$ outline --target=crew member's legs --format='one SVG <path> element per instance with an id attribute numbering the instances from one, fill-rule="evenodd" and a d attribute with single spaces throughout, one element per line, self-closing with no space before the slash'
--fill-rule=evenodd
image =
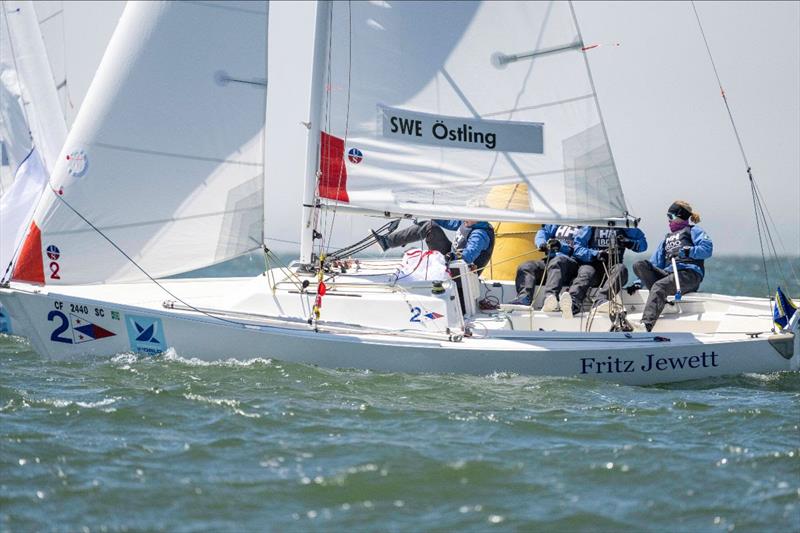
<path id="1" fill-rule="evenodd" d="M 426 221 L 417 223 L 407 227 L 390 233 L 384 237 L 381 246 L 384 250 L 389 248 L 400 247 L 418 241 L 425 241 L 429 249 L 438 251 L 443 254 L 448 254 L 451 250 L 452 244 L 444 232 L 444 230 L 432 221 Z"/>
<path id="2" fill-rule="evenodd" d="M 569 288 L 568 292 L 562 293 L 560 300 L 560 305 L 562 313 L 566 313 L 565 305 L 568 303 L 572 314 L 577 314 L 581 309 L 583 302 L 590 287 L 599 285 L 602 276 L 601 271 L 602 266 L 598 264 L 580 264 L 577 270 L 577 273 Z"/>
<path id="3" fill-rule="evenodd" d="M 515 285 L 517 296 L 513 303 L 524 305 L 530 305 L 534 292 L 535 287 L 541 283 L 545 270 L 545 263 L 542 259 L 535 261 L 528 261 L 519 265 L 516 272 Z"/>
<path id="4" fill-rule="evenodd" d="M 559 255 L 550 259 L 546 274 L 545 287 L 545 301 L 542 308 L 543 311 L 549 312 L 558 310 L 558 295 L 562 288 L 573 280 L 578 271 L 578 263 L 574 258 L 563 255 Z"/>
<path id="5" fill-rule="evenodd" d="M 646 287 L 650 289 L 656 281 L 670 275 L 667 271 L 655 267 L 650 261 L 644 260 L 634 263 L 633 268 L 634 272 Z"/>
<path id="6" fill-rule="evenodd" d="M 667 273 L 668 275 L 656 281 L 650 288 L 649 295 L 642 314 L 642 322 L 648 331 L 652 329 L 664 308 L 668 296 L 675 294 L 677 289 L 675 283 L 674 275 Z M 681 270 L 677 273 L 681 284 L 681 289 L 684 294 L 697 291 L 700 285 L 702 279 L 700 275 L 693 271 L 685 270 Z"/>

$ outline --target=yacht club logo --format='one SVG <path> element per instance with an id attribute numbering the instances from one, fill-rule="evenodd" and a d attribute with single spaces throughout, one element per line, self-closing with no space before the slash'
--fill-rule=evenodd
<path id="1" fill-rule="evenodd" d="M 357 148 L 351 148 L 348 152 L 348 158 L 350 162 L 354 164 L 358 164 L 362 161 L 363 157 L 363 153 Z"/>
<path id="2" fill-rule="evenodd" d="M 66 156 L 67 161 L 68 173 L 70 176 L 77 177 L 81 177 L 85 175 L 88 169 L 88 159 L 86 153 L 82 150 L 75 150 Z"/>
<path id="3" fill-rule="evenodd" d="M 160 318 L 145 317 L 127 314 L 125 320 L 132 351 L 149 355 L 156 355 L 165 351 L 167 346 L 162 322 Z"/>
<path id="4" fill-rule="evenodd" d="M 54 245 L 49 245 L 46 250 L 46 254 L 50 260 L 58 260 L 60 256 L 60 251 L 58 247 Z"/>

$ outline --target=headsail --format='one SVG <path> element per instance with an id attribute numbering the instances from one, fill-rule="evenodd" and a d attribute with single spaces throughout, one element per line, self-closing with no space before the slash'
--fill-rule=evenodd
<path id="1" fill-rule="evenodd" d="M 2 17 L 4 49 L 3 54 L 4 67 L 13 68 L 20 82 L 18 87 L 30 133 L 48 171 L 52 171 L 67 134 L 66 124 L 63 117 L 46 50 L 32 1 L 4 1 Z M 23 144 L 28 140 L 10 139 Z"/>
<path id="2" fill-rule="evenodd" d="M 163 276 L 195 269 L 234 257 L 261 245 L 263 230 L 263 189 L 267 51 L 267 2 L 131 2 L 127 6 L 77 118 L 51 180 L 51 189 L 34 216 L 34 222 L 13 276 L 31 281 L 38 276 L 37 257 L 43 257 L 46 283 L 90 283 L 141 279 L 145 275 L 134 265 L 134 261 L 151 276 Z"/>
<path id="3" fill-rule="evenodd" d="M 7 278 L 7 269 L 26 231 L 66 137 L 66 126 L 59 104 L 55 85 L 32 1 L 10 1 L 3 3 L 0 15 L 0 137 L 13 180 L 8 187 L 0 187 L 0 278 Z"/>
<path id="4" fill-rule="evenodd" d="M 549 222 L 603 222 L 627 217 L 627 209 L 602 120 L 582 41 L 570 3 L 563 2 L 332 2 L 327 23 L 329 38 L 320 41 L 325 59 L 321 112 L 317 119 L 321 127 L 318 192 L 321 198 L 373 211 L 460 218 Z M 494 186 L 527 183 L 530 198 L 526 209 L 487 204 L 487 197 Z"/>

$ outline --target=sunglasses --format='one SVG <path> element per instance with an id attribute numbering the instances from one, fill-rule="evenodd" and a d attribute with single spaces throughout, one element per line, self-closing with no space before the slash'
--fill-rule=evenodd
<path id="1" fill-rule="evenodd" d="M 667 217 L 670 221 L 675 219 L 680 218 L 677 214 L 673 213 L 667 213 Z"/>

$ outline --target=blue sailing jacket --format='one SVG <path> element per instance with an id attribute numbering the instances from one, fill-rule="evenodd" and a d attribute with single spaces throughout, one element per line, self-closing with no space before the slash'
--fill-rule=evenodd
<path id="1" fill-rule="evenodd" d="M 466 263 L 474 263 L 481 253 L 489 249 L 493 245 L 492 229 L 488 222 L 482 221 L 477 221 L 470 228 L 470 232 L 467 238 L 467 242 L 461 250 L 462 258 Z M 438 219 L 433 221 L 442 228 L 453 231 L 458 231 L 463 223 L 461 220 L 440 220 Z"/>
<path id="2" fill-rule="evenodd" d="M 709 235 L 701 228 L 697 226 L 690 226 L 690 232 L 692 244 L 689 251 L 688 259 L 698 261 L 699 263 L 688 262 L 677 260 L 676 263 L 678 270 L 692 270 L 704 277 L 704 269 L 701 262 L 711 257 L 713 250 L 713 243 Z M 672 272 L 672 265 L 665 252 L 665 247 L 666 237 L 659 244 L 650 260 L 653 265 L 668 272 Z M 671 233 L 666 236 L 672 235 Z"/>
<path id="3" fill-rule="evenodd" d="M 599 248 L 592 247 L 595 230 L 610 230 L 614 239 L 616 238 L 616 234 L 622 234 L 633 242 L 633 247 L 631 250 L 636 253 L 644 252 L 648 246 L 645 235 L 639 228 L 607 228 L 603 227 L 583 226 L 575 237 L 574 257 L 583 263 L 590 263 L 595 261 L 599 252 L 607 247 Z M 620 260 L 623 253 L 618 253 Z M 624 253 L 624 248 L 619 250 Z"/>
<path id="4" fill-rule="evenodd" d="M 534 244 L 540 249 L 544 247 L 549 239 L 556 238 L 561 241 L 561 246 L 559 250 L 555 252 L 548 252 L 548 257 L 554 257 L 560 255 L 573 256 L 573 246 L 574 238 L 580 227 L 549 224 L 543 226 L 536 234 Z"/>

